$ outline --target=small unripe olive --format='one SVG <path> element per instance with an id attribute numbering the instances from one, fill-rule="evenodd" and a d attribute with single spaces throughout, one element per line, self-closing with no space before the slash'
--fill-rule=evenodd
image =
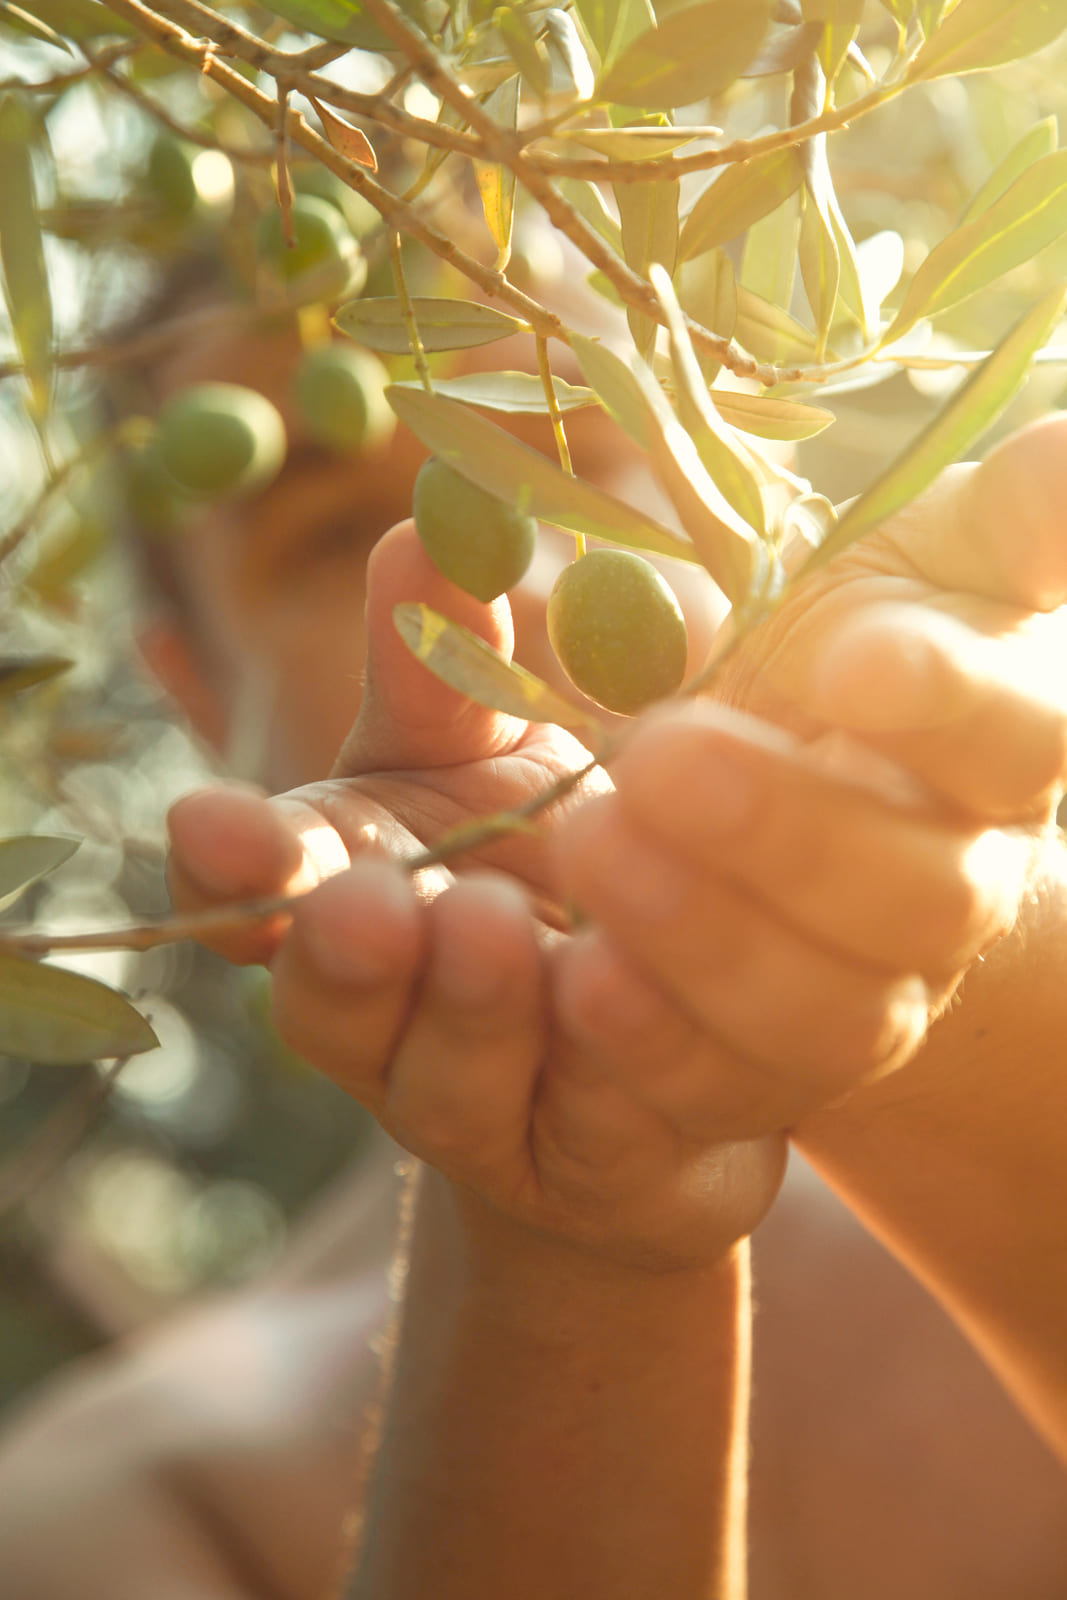
<path id="1" fill-rule="evenodd" d="M 149 152 L 145 174 L 145 186 L 154 205 L 169 218 L 179 221 L 189 218 L 200 208 L 200 197 L 193 170 L 193 163 L 196 153 L 195 147 L 187 145 L 167 134 L 160 134 L 154 139 Z"/>
<path id="2" fill-rule="evenodd" d="M 257 252 L 268 271 L 297 294 L 305 292 L 312 298 L 330 300 L 361 289 L 366 273 L 366 264 L 358 245 L 337 207 L 314 195 L 298 194 L 292 201 L 291 216 L 294 245 L 287 245 L 280 211 L 275 208 L 266 213 L 261 221 L 257 238 Z"/>
<path id="3" fill-rule="evenodd" d="M 206 383 L 185 388 L 168 401 L 159 416 L 158 456 L 173 481 L 189 495 L 229 497 L 254 492 L 272 480 L 283 464 L 286 446 L 285 426 L 278 411 L 263 395 L 241 386 L 225 383 Z"/>
<path id="4" fill-rule="evenodd" d="M 300 360 L 295 379 L 295 399 L 310 438 L 343 455 L 373 449 L 387 442 L 395 425 L 395 416 L 384 397 L 384 389 L 390 378 L 382 364 L 371 354 L 347 345 L 332 344 L 308 350 Z"/>
<path id="5" fill-rule="evenodd" d="M 475 485 L 435 456 L 421 467 L 414 484 L 413 513 L 420 539 L 439 570 L 456 585 L 483 602 L 489 602 L 517 584 L 525 574 L 534 553 L 537 521 Z"/>
<path id="6" fill-rule="evenodd" d="M 683 614 L 673 591 L 653 565 L 635 552 L 596 548 L 566 567 L 557 579 L 547 604 L 547 625 L 550 642 L 568 678 L 587 696 L 608 710 L 632 716 L 648 703 L 673 693 L 683 680 L 687 657 L 687 635 Z"/>

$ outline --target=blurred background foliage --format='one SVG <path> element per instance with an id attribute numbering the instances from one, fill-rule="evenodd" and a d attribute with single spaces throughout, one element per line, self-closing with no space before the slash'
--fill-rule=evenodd
<path id="1" fill-rule="evenodd" d="M 161 1046 L 130 1061 L 109 1085 L 107 1064 L 60 1068 L 0 1057 L 0 1406 L 65 1360 L 207 1288 L 237 1282 L 278 1258 L 291 1221 L 369 1136 L 360 1110 L 287 1054 L 270 1031 L 265 975 L 231 971 L 187 943 L 138 954 L 107 952 L 53 958 L 126 991 L 152 1023 Z M 124 369 L 111 358 L 135 328 L 152 343 L 145 307 L 166 318 L 181 309 L 157 303 L 182 257 L 212 258 L 227 289 L 226 316 L 270 299 L 255 257 L 256 224 L 274 205 L 273 138 L 213 82 L 139 39 L 92 0 L 0 0 L 0 81 L 34 119 L 32 166 L 58 352 L 97 353 L 59 366 L 46 427 L 19 372 L 26 346 L 0 322 L 0 534 L 18 525 L 46 489 L 51 471 L 109 427 Z M 23 693 L 0 695 L 0 832 L 72 835 L 82 846 L 3 917 L 59 929 L 109 928 L 164 909 L 161 825 L 168 803 L 211 771 L 211 763 L 137 665 L 133 644 L 140 594 L 129 551 L 129 484 L 105 461 L 53 498 L 3 572 L 0 656 L 69 658 L 72 669 Z M 1064 41 L 988 72 L 921 83 L 830 137 L 834 186 L 853 238 L 890 285 L 900 264 L 905 284 L 997 167 L 1028 141 L 1032 157 L 1059 147 L 1057 121 L 1067 115 L 1067 46 Z M 833 410 L 835 425 L 796 447 L 792 466 L 834 502 L 860 492 L 926 425 L 967 371 L 936 358 L 990 348 L 1042 293 L 1067 280 L 1067 238 L 1060 237 L 924 331 L 913 362 L 870 381 L 870 368 L 804 397 Z M 764 218 L 681 265 L 675 281 L 684 306 L 710 305 L 728 278 L 787 305 L 803 323 L 813 317 L 796 266 L 799 211 L 790 198 Z M 469 163 L 375 128 L 380 180 L 394 193 L 418 192 L 423 211 L 489 265 L 500 248 L 479 208 Z M 323 64 L 324 76 L 361 95 L 387 94 L 407 116 L 450 121 L 435 95 L 391 55 L 359 48 Z M 789 123 L 792 78 L 783 72 L 731 82 L 717 102 L 680 112 L 747 138 Z M 580 73 L 565 24 L 531 31 L 532 8 L 505 7 L 498 26 L 546 105 Z M 387 236 L 371 206 L 312 160 L 293 160 L 295 188 L 329 198 L 365 247 L 369 293 L 391 294 Z M 898 49 L 897 18 L 914 8 L 870 0 L 860 19 L 861 56 L 840 67 L 838 103 L 861 96 Z M 556 234 L 520 196 L 508 275 L 520 287 L 548 282 L 564 258 Z M 281 50 L 308 48 L 301 2 L 269 9 L 223 5 L 217 11 Z M 1042 362 L 995 429 L 1003 432 L 1057 404 L 1067 377 L 1055 359 Z M 408 251 L 415 291 L 465 294 L 459 277 L 421 250 Z M 488 48 L 467 62 L 468 78 L 492 93 L 502 69 Z M 608 185 L 601 185 L 602 229 L 613 239 L 620 219 Z M 682 180 L 681 207 L 691 209 L 710 177 L 698 172 Z M 274 86 L 251 65 L 238 65 L 250 83 Z M 483 180 L 486 214 L 501 200 Z M 904 289 L 888 288 L 891 313 Z"/>

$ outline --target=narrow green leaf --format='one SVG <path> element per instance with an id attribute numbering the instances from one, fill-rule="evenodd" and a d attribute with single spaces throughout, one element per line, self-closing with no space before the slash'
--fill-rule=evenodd
<path id="1" fill-rule="evenodd" d="M 906 27 L 911 20 L 915 10 L 915 0 L 880 0 L 883 6 L 897 22 Z"/>
<path id="2" fill-rule="evenodd" d="M 614 160 L 637 161 L 664 156 L 699 139 L 718 137 L 723 130 L 714 127 L 682 128 L 641 124 L 608 129 L 560 129 L 552 135 L 556 141 L 583 146 Z"/>
<path id="3" fill-rule="evenodd" d="M 883 338 L 883 344 L 891 343 L 923 317 L 932 316 L 962 302 L 1064 235 L 1067 230 L 1067 150 L 1053 153 L 1030 166 L 987 210 L 949 234 L 927 257 L 914 276 L 898 314 Z"/>
<path id="4" fill-rule="evenodd" d="M 611 248 L 621 257 L 623 252 L 620 224 L 608 209 L 600 192 L 596 185 L 585 180 L 563 177 L 556 181 L 556 188 L 578 213 Z"/>
<path id="5" fill-rule="evenodd" d="M 43 21 L 10 0 L 0 0 L 0 23 L 11 24 L 45 42 L 65 50 L 70 56 L 74 54 L 71 45 L 60 33 Z"/>
<path id="6" fill-rule="evenodd" d="M 133 36 L 134 30 L 131 25 L 121 20 L 96 0 L 32 0 L 34 20 L 54 30 L 64 38 L 80 43 L 106 36 Z"/>
<path id="7" fill-rule="evenodd" d="M 1029 55 L 1054 41 L 1067 27 L 1067 11 L 1062 0 L 960 0 L 953 11 L 933 32 L 912 62 L 907 79 L 912 82 L 990 68 Z"/>
<path id="8" fill-rule="evenodd" d="M 627 45 L 655 25 L 655 15 L 648 0 L 576 0 L 576 9 L 600 58 L 601 70 L 605 71 Z"/>
<path id="9" fill-rule="evenodd" d="M 741 345 L 759 360 L 781 363 L 792 362 L 808 364 L 816 360 L 816 346 L 813 334 L 784 310 L 739 285 L 737 291 L 737 319 L 734 336 Z"/>
<path id="10" fill-rule="evenodd" d="M 544 12 L 545 42 L 551 69 L 551 86 L 553 91 L 575 101 L 587 100 L 593 93 L 596 76 L 572 17 L 566 10 L 551 8 Z"/>
<path id="11" fill-rule="evenodd" d="M 800 0 L 804 19 L 810 22 L 821 22 L 823 27 L 817 53 L 828 83 L 832 84 L 858 31 L 862 17 L 864 0 Z"/>
<path id="12" fill-rule="evenodd" d="M 281 18 L 297 31 L 349 44 L 363 50 L 389 52 L 397 48 L 368 16 L 359 0 L 267 0 L 264 9 Z M 434 34 L 447 14 L 448 7 L 441 0 L 400 0 L 399 8 L 425 32 Z"/>
<path id="13" fill-rule="evenodd" d="M 519 442 L 501 428 L 451 398 L 393 384 L 385 393 L 396 414 L 431 450 L 475 484 L 546 523 L 611 543 L 694 562 L 699 558 L 690 543 L 662 525 L 582 479 L 569 476 L 545 456 Z"/>
<path id="14" fill-rule="evenodd" d="M 159 1043 L 152 1029 L 126 998 L 102 983 L 63 969 L 0 953 L 0 1054 L 49 1065 L 73 1065 L 113 1056 L 126 1056 L 150 1050 Z"/>
<path id="15" fill-rule="evenodd" d="M 662 269 L 653 266 L 652 280 L 666 317 L 676 406 L 681 421 L 697 449 L 698 456 L 711 479 L 741 518 L 762 537 L 766 534 L 765 512 L 760 484 L 750 452 L 717 410 L 714 397 L 708 392 L 671 282 Z"/>
<path id="16" fill-rule="evenodd" d="M 722 249 L 716 249 L 691 261 L 683 262 L 675 277 L 675 288 L 683 311 L 723 339 L 733 338 L 737 317 L 737 288 L 733 263 Z M 705 381 L 710 385 L 717 375 L 720 364 L 710 355 L 700 352 L 698 359 Z"/>
<path id="17" fill-rule="evenodd" d="M 1020 390 L 1028 374 L 1033 356 L 1044 344 L 1062 317 L 1067 292 L 1058 287 L 1021 318 L 993 353 L 972 374 L 933 421 L 874 484 L 850 505 L 827 540 L 802 568 L 803 573 L 821 564 L 880 525 L 919 495 L 943 469 L 957 460 L 981 437 Z"/>
<path id="18" fill-rule="evenodd" d="M 420 602 L 406 602 L 394 606 L 393 619 L 398 632 L 417 659 L 447 685 L 482 705 L 525 721 L 553 723 L 600 739 L 604 730 L 591 714 L 567 701 L 542 680 L 515 662 L 509 662 L 477 635 Z"/>
<path id="19" fill-rule="evenodd" d="M 51 390 L 50 371 L 53 331 L 51 295 L 44 256 L 31 159 L 37 129 L 25 100 L 13 92 L 0 99 L 0 261 L 8 310 L 19 351 L 28 375 L 36 414 L 41 417 L 47 412 Z"/>
<path id="20" fill-rule="evenodd" d="M 68 658 L 48 656 L 21 657 L 0 657 L 0 700 L 4 699 L 45 682 L 70 670 L 76 664 Z"/>
<path id="21" fill-rule="evenodd" d="M 649 109 L 669 109 L 718 96 L 735 81 L 756 53 L 766 33 L 773 9 L 773 0 L 748 0 L 741 6 L 734 0 L 710 0 L 672 12 L 655 28 L 634 39 L 597 86 L 599 96 L 607 101 Z"/>
<path id="22" fill-rule="evenodd" d="M 799 188 L 802 176 L 801 162 L 795 149 L 789 148 L 766 155 L 745 164 L 728 167 L 699 198 L 686 219 L 680 235 L 678 253 L 681 260 L 691 259 L 733 239 L 774 210 Z"/>
<path id="23" fill-rule="evenodd" d="M 996 166 L 968 204 L 961 221 L 967 222 L 982 214 L 1035 162 L 1053 153 L 1058 145 L 1058 125 L 1055 115 L 1045 118 L 1033 125 Z"/>
<path id="24" fill-rule="evenodd" d="M 716 389 L 711 395 L 721 416 L 738 430 L 760 437 L 785 441 L 798 441 L 814 437 L 836 420 L 832 412 L 823 408 L 787 400 Z"/>
<path id="25" fill-rule="evenodd" d="M 0 910 L 6 909 L 28 888 L 71 857 L 79 847 L 80 840 L 68 837 L 39 835 L 25 835 L 0 839 Z"/>
<path id="26" fill-rule="evenodd" d="M 494 12 L 493 19 L 508 52 L 523 78 L 537 98 L 544 99 L 548 94 L 550 83 L 550 70 L 547 56 L 525 11 L 518 6 L 502 5 Z"/>
<path id="27" fill-rule="evenodd" d="M 800 224 L 801 195 L 798 191 L 788 197 L 779 207 L 750 228 L 745 238 L 738 277 L 740 287 L 785 310 L 792 302 L 797 265 Z"/>
<path id="28" fill-rule="evenodd" d="M 516 181 L 514 173 L 499 164 L 475 161 L 473 165 L 487 225 L 497 249 L 496 270 L 504 271 L 510 258 Z M 519 80 L 517 76 L 509 79 L 485 98 L 484 108 L 500 126 L 512 131 L 518 126 Z"/>
<path id="29" fill-rule="evenodd" d="M 470 374 L 451 379 L 434 379 L 435 392 L 480 408 L 508 414 L 549 414 L 548 404 L 540 377 L 516 370 Z M 553 384 L 560 411 L 568 412 L 597 404 L 596 397 L 590 389 L 570 384 L 554 375 Z M 398 386 L 415 389 L 422 387 L 412 382 Z"/>
<path id="30" fill-rule="evenodd" d="M 821 362 L 825 357 L 826 344 L 836 308 L 841 275 L 841 262 L 831 218 L 827 209 L 820 205 L 815 193 L 811 188 L 806 188 L 803 201 L 798 256 L 804 288 L 816 325 L 816 358 Z"/>
<path id="31" fill-rule="evenodd" d="M 421 341 L 428 352 L 474 347 L 493 342 L 519 332 L 529 332 L 528 325 L 493 308 L 465 300 L 426 297 L 414 297 L 412 302 Z M 407 331 L 399 302 L 392 297 L 362 299 L 349 302 L 338 309 L 333 318 L 335 326 L 357 342 L 376 350 L 397 354 L 408 354 L 410 350 Z"/>
<path id="32" fill-rule="evenodd" d="M 587 380 L 600 396 L 606 408 L 648 455 L 659 482 L 667 493 L 706 570 L 732 602 L 741 604 L 750 592 L 753 571 L 758 562 L 758 538 L 724 496 L 702 463 L 693 440 L 676 418 L 649 369 L 635 356 L 633 367 L 595 341 L 573 335 L 572 346 Z"/>
<path id="33" fill-rule="evenodd" d="M 669 273 L 673 273 L 678 245 L 679 184 L 676 180 L 645 184 L 615 185 L 615 196 L 619 211 L 623 252 L 628 265 L 641 277 L 646 278 L 652 262 L 660 262 Z M 627 318 L 635 344 L 640 354 L 647 359 L 655 344 L 657 329 L 656 321 L 628 307 Z"/>

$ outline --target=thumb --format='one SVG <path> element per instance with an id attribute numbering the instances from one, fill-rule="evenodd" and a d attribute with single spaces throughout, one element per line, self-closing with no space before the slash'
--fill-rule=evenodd
<path id="1" fill-rule="evenodd" d="M 475 633 L 510 661 L 514 643 L 512 616 L 506 596 L 484 605 L 442 576 L 421 544 L 412 520 L 394 526 L 377 543 L 368 561 L 366 615 L 367 650 L 366 681 L 360 712 L 335 764 L 333 777 L 347 778 L 370 772 L 454 766 L 492 758 L 511 748 L 527 726 L 515 718 L 481 706 L 444 683 L 415 657 L 396 629 L 393 608 L 401 602 L 422 602 Z"/>

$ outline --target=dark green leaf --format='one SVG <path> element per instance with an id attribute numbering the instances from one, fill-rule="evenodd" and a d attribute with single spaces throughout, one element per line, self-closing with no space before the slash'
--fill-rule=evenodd
<path id="1" fill-rule="evenodd" d="M 1035 162 L 1053 153 L 1058 146 L 1058 128 L 1056 116 L 1050 116 L 1036 123 L 1012 148 L 996 166 L 970 201 L 961 220 L 966 223 L 983 213 Z"/>
<path id="2" fill-rule="evenodd" d="M 508 414 L 548 414 L 548 404 L 540 378 L 528 373 L 512 371 L 467 374 L 453 379 L 434 379 L 435 393 L 481 408 Z M 596 404 L 596 397 L 590 389 L 570 384 L 554 376 L 554 387 L 560 410 L 566 412 Z M 411 383 L 398 386 L 415 389 L 422 386 Z"/>
<path id="3" fill-rule="evenodd" d="M 264 9 L 281 18 L 297 31 L 349 44 L 360 49 L 388 52 L 397 48 L 367 15 L 359 0 L 266 0 Z M 399 8 L 426 31 L 433 33 L 447 9 L 444 5 L 409 0 Z"/>
<path id="4" fill-rule="evenodd" d="M 0 657 L 0 700 L 4 699 L 45 682 L 71 669 L 75 664 L 71 659 L 49 656 L 30 657 Z"/>
<path id="5" fill-rule="evenodd" d="M 590 713 L 569 703 L 545 682 L 516 663 L 508 661 L 474 633 L 418 601 L 395 605 L 392 615 L 398 632 L 417 659 L 445 683 L 479 704 L 526 721 L 553 723 L 600 739 L 604 730 Z"/>
<path id="6" fill-rule="evenodd" d="M 908 76 L 911 82 L 989 68 L 1029 55 L 1054 41 L 1067 27 L 1067 11 L 1062 0 L 960 0 L 956 7 L 927 40 L 912 63 Z"/>
<path id="7" fill-rule="evenodd" d="M 879 479 L 847 508 L 830 537 L 803 567 L 804 572 L 829 559 L 884 522 L 919 495 L 943 469 L 957 460 L 983 435 L 1023 386 L 1035 352 L 1041 348 L 1062 317 L 1066 295 L 1059 287 L 1044 298 L 1018 322 L 992 354 L 978 367 L 937 416 Z"/>
<path id="8" fill-rule="evenodd" d="M 529 332 L 527 325 L 490 307 L 466 300 L 416 297 L 412 301 L 420 339 L 426 351 L 461 349 L 487 344 L 519 332 Z M 338 308 L 333 320 L 338 329 L 359 343 L 376 350 L 397 354 L 410 353 L 407 331 L 399 302 L 393 298 L 369 298 L 350 302 Z"/>
<path id="9" fill-rule="evenodd" d="M 0 839 L 0 911 L 12 904 L 24 890 L 45 876 L 72 856 L 79 846 L 81 840 L 67 837 L 40 835 L 28 835 Z"/>
<path id="10" fill-rule="evenodd" d="M 986 210 L 948 235 L 925 259 L 910 284 L 902 306 L 882 343 L 891 343 L 923 317 L 933 316 L 965 300 L 1063 235 L 1067 228 L 1067 150 L 1059 151 L 1034 163 Z"/>
<path id="11" fill-rule="evenodd" d="M 0 259 L 9 314 L 19 351 L 30 381 L 35 409 L 39 417 L 46 413 L 50 395 L 50 369 L 53 331 L 50 289 L 44 257 L 31 160 L 37 129 L 25 101 L 13 92 L 0 99 Z"/>
<path id="12" fill-rule="evenodd" d="M 659 523 L 581 479 L 570 477 L 546 457 L 524 445 L 502 429 L 454 400 L 393 384 L 385 393 L 395 411 L 427 447 L 475 484 L 546 523 L 607 542 L 693 562 L 698 558 L 691 544 Z"/>
<path id="13" fill-rule="evenodd" d="M 107 1057 L 137 1054 L 154 1048 L 159 1042 L 150 1026 L 124 996 L 85 976 L 0 952 L 0 1054 L 49 1065 L 74 1065 Z"/>
<path id="14" fill-rule="evenodd" d="M 660 25 L 635 39 L 603 77 L 597 91 L 605 101 L 651 109 L 669 109 L 718 96 L 733 83 L 755 55 L 767 31 L 773 8 L 772 0 L 748 0 L 741 6 L 734 0 L 710 0 L 670 13 Z"/>
<path id="15" fill-rule="evenodd" d="M 770 153 L 745 164 L 728 167 L 699 198 L 686 219 L 680 237 L 678 254 L 681 260 L 690 259 L 731 240 L 773 211 L 799 187 L 802 175 L 801 164 L 795 148 Z"/>
<path id="16" fill-rule="evenodd" d="M 130 24 L 120 19 L 95 0 L 32 0 L 32 14 L 35 20 L 54 30 L 66 39 L 82 42 L 109 35 L 132 36 L 135 31 Z"/>

